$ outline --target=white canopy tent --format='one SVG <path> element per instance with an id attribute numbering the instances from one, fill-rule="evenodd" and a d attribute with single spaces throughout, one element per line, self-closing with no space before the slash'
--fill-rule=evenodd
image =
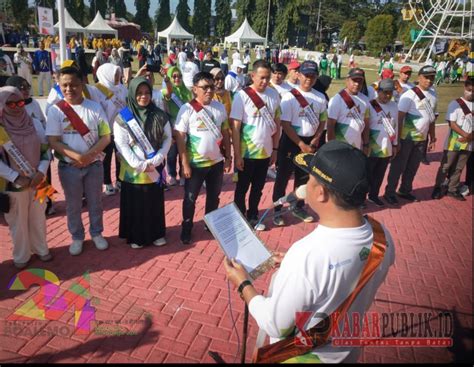
<path id="1" fill-rule="evenodd" d="M 109 26 L 102 16 L 101 17 L 100 11 L 97 11 L 97 13 L 94 19 L 89 25 L 84 28 L 88 32 L 86 33 L 101 34 L 113 34 L 116 38 L 118 34 L 118 31 L 113 28 Z"/>
<path id="2" fill-rule="evenodd" d="M 171 45 L 171 39 L 189 39 L 193 40 L 194 36 L 186 31 L 180 24 L 177 19 L 177 17 L 175 17 L 173 21 L 168 28 L 162 31 L 157 33 L 157 39 L 160 38 L 166 38 L 167 40 L 167 49 L 169 52 Z"/>
<path id="3" fill-rule="evenodd" d="M 241 25 L 236 32 L 229 36 L 225 37 L 225 43 L 237 43 L 240 50 L 242 42 L 259 43 L 265 43 L 265 38 L 260 36 L 253 30 L 248 22 L 246 17 L 244 21 Z"/>
<path id="4" fill-rule="evenodd" d="M 80 25 L 73 19 L 65 7 L 64 10 L 64 16 L 65 30 L 66 32 L 77 33 L 86 33 L 86 29 Z M 60 25 L 60 24 L 59 20 L 54 26 L 55 29 L 59 29 Z"/>

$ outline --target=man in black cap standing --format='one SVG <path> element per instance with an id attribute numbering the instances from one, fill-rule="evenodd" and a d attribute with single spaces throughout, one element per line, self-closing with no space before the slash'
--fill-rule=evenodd
<path id="1" fill-rule="evenodd" d="M 274 254 L 274 261 L 281 266 L 273 278 L 271 295 L 263 296 L 255 289 L 242 265 L 233 259 L 225 258 L 224 265 L 229 279 L 237 287 L 242 298 L 248 303 L 249 311 L 263 331 L 270 336 L 270 344 L 284 337 L 295 338 L 293 331 L 297 331 L 298 340 L 304 339 L 307 345 L 313 341 L 300 335 L 317 324 L 328 315 L 334 316 L 334 312 L 341 312 L 341 305 L 352 295 L 354 300 L 348 308 L 352 312 L 346 316 L 358 315 L 361 321 L 373 301 L 377 290 L 385 279 L 390 267 L 394 262 L 395 254 L 393 242 L 387 230 L 374 220 L 364 218 L 359 208 L 364 201 L 369 187 L 367 176 L 367 158 L 360 150 L 340 141 L 330 141 L 318 150 L 316 154 L 303 153 L 295 157 L 295 163 L 309 174 L 306 199 L 311 208 L 318 213 L 320 220 L 318 227 L 308 235 L 291 246 L 286 254 Z M 308 354 L 291 358 L 287 362 L 312 362 L 321 363 L 356 362 L 361 348 L 347 347 L 336 347 L 330 343 L 323 343 L 314 349 L 295 347 L 293 351 L 304 350 Z M 340 322 L 332 324 L 342 330 L 345 321 L 343 316 Z M 355 285 L 355 279 L 367 279 L 367 283 Z M 300 322 L 303 315 L 306 322 Z M 363 272 L 368 278 L 360 276 Z M 354 336 L 355 328 L 350 334 Z M 329 327 L 328 335 L 332 334 Z"/>
<path id="2" fill-rule="evenodd" d="M 337 140 L 346 142 L 355 147 L 362 150 L 367 154 L 369 146 L 369 135 L 368 110 L 369 102 L 368 98 L 360 92 L 365 80 L 365 72 L 359 68 L 354 68 L 350 70 L 346 79 L 346 88 L 342 90 L 330 99 L 328 108 L 327 131 L 327 140 Z"/>
<path id="3" fill-rule="evenodd" d="M 429 135 L 429 142 L 428 151 L 434 149 L 436 140 L 435 133 L 435 128 L 437 97 L 435 92 L 432 88 L 435 79 L 436 71 L 432 66 L 427 65 L 420 68 L 418 79 L 418 85 L 405 93 L 401 96 L 398 106 L 399 112 L 398 119 L 399 123 L 400 151 L 391 164 L 388 177 L 388 183 L 386 187 L 384 197 L 387 202 L 392 205 L 397 205 L 398 201 L 395 193 L 400 197 L 412 202 L 419 200 L 411 193 L 414 178 L 424 155 L 424 148 L 425 142 Z M 396 190 L 401 176 L 401 184 L 399 189 L 396 193 Z"/>
<path id="4" fill-rule="evenodd" d="M 368 174 L 370 187 L 369 191 L 368 200 L 379 207 L 383 207 L 384 203 L 379 198 L 379 191 L 385 175 L 386 170 L 391 159 L 397 154 L 399 145 L 398 140 L 398 108 L 396 103 L 391 100 L 395 89 L 395 83 L 391 78 L 380 80 L 377 90 L 378 97 L 370 102 L 369 113 L 369 119 L 370 127 L 369 138 L 370 150 L 368 164 L 369 169 Z"/>
<path id="5" fill-rule="evenodd" d="M 318 75 L 318 67 L 314 61 L 305 61 L 301 66 L 299 74 L 299 85 L 283 95 L 281 106 L 282 113 L 281 118 L 283 132 L 280 142 L 277 159 L 278 168 L 272 198 L 274 202 L 285 195 L 286 188 L 291 175 L 295 172 L 294 189 L 306 183 L 309 178 L 306 173 L 294 165 L 293 158 L 301 152 L 313 154 L 318 146 L 319 139 L 324 127 L 327 114 L 326 109 L 326 101 L 324 95 L 312 88 Z M 304 201 L 299 201 L 291 214 L 305 222 L 313 222 L 313 217 L 304 210 Z M 281 215 L 281 206 L 276 206 L 273 223 L 278 226 L 286 225 Z"/>

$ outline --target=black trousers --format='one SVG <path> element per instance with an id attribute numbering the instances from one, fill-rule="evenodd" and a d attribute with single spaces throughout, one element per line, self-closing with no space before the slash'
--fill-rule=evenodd
<path id="1" fill-rule="evenodd" d="M 258 206 L 262 195 L 262 191 L 265 184 L 266 176 L 270 161 L 270 158 L 262 159 L 250 159 L 244 158 L 244 167 L 243 171 L 238 171 L 238 180 L 234 195 L 234 202 L 243 214 L 247 216 L 248 219 L 258 219 Z M 249 208 L 247 212 L 246 208 L 245 201 L 246 194 L 251 184 L 249 200 Z"/>
<path id="2" fill-rule="evenodd" d="M 115 172 L 116 182 L 120 181 L 119 180 L 120 166 L 120 161 L 118 157 L 118 152 L 112 137 L 111 143 L 104 149 L 105 157 L 103 162 L 104 176 L 104 185 L 112 184 L 111 173 L 111 168 L 112 156 L 115 150 L 115 163 L 116 167 Z"/>
<path id="3" fill-rule="evenodd" d="M 474 158 L 474 153 L 471 153 L 466 165 L 466 179 L 465 184 L 470 187 L 471 192 L 472 191 L 474 187 L 474 176 L 473 172 Z"/>
<path id="4" fill-rule="evenodd" d="M 370 188 L 369 189 L 369 198 L 378 198 L 380 189 L 388 166 L 390 161 L 390 157 L 385 158 L 369 157 L 368 160 L 368 176 Z"/>
<path id="5" fill-rule="evenodd" d="M 219 194 L 220 196 L 223 180 L 223 174 L 224 162 L 222 161 L 212 166 L 201 168 L 192 167 L 192 173 L 191 178 L 185 180 L 183 206 L 183 220 L 182 225 L 183 231 L 191 231 L 193 225 L 193 221 L 195 210 L 195 204 L 204 181 L 206 184 L 206 197 L 205 212 L 206 214 L 218 208 L 219 204 Z"/>
<path id="6" fill-rule="evenodd" d="M 278 164 L 278 168 L 272 196 L 272 201 L 274 202 L 286 195 L 286 188 L 293 172 L 295 176 L 294 185 L 294 190 L 300 186 L 306 184 L 309 178 L 309 174 L 294 165 L 293 158 L 302 151 L 300 149 L 284 132 L 280 140 L 280 141 L 277 159 Z M 313 137 L 300 137 L 304 143 L 309 145 Z M 304 206 L 304 200 L 300 200 L 296 205 L 300 208 Z M 282 205 L 275 207 L 275 211 L 281 211 Z"/>

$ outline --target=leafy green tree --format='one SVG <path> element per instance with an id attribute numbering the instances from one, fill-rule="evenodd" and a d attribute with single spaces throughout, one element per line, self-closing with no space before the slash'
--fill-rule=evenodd
<path id="1" fill-rule="evenodd" d="M 152 21 L 149 15 L 150 1 L 151 0 L 135 0 L 136 13 L 133 21 L 137 24 L 141 25 L 141 29 L 146 32 L 153 32 L 153 26 Z"/>
<path id="2" fill-rule="evenodd" d="M 159 5 L 159 6 L 156 11 L 155 16 L 155 20 L 156 28 L 159 30 L 163 30 L 167 28 L 171 23 L 172 20 L 170 14 L 170 0 L 160 0 Z"/>
<path id="3" fill-rule="evenodd" d="M 12 18 L 12 22 L 18 24 L 21 28 L 26 29 L 29 23 L 30 13 L 28 9 L 28 0 L 8 0 L 7 5 L 6 3 L 7 9 L 7 13 L 11 14 Z"/>
<path id="4" fill-rule="evenodd" d="M 345 22 L 344 22 L 340 31 L 339 39 L 342 41 L 347 37 L 347 42 L 350 44 L 357 44 L 358 42 L 361 38 L 363 34 L 363 30 L 361 29 L 360 25 L 357 21 L 353 20 L 349 20 Z"/>
<path id="5" fill-rule="evenodd" d="M 96 12 L 100 10 L 101 16 L 105 18 L 107 10 L 107 0 L 91 0 L 90 3 L 89 15 L 91 20 L 96 16 Z"/>
<path id="6" fill-rule="evenodd" d="M 65 6 L 69 13 L 73 18 L 75 21 L 82 25 L 85 25 L 89 17 L 86 17 L 84 0 L 65 0 Z"/>
<path id="7" fill-rule="evenodd" d="M 199 39 L 203 39 L 209 37 L 210 32 L 211 2 L 210 0 L 194 0 L 194 13 L 192 21 L 192 27 L 194 35 L 198 37 Z"/>
<path id="8" fill-rule="evenodd" d="M 255 13 L 256 7 L 256 0 L 237 0 L 235 4 L 235 8 L 237 13 L 237 20 L 232 31 L 234 31 L 238 29 L 245 19 L 246 18 L 247 18 L 251 26 L 252 24 L 252 18 Z"/>
<path id="9" fill-rule="evenodd" d="M 269 0 L 256 0 L 256 10 L 252 18 L 252 27 L 256 33 L 261 36 L 265 37 L 266 32 L 267 20 L 268 10 L 268 6 Z"/>
<path id="10" fill-rule="evenodd" d="M 191 29 L 189 18 L 190 18 L 190 8 L 189 8 L 187 0 L 179 0 L 178 4 L 176 8 L 176 13 L 177 19 L 181 25 L 185 30 L 189 32 Z"/>
<path id="11" fill-rule="evenodd" d="M 392 15 L 386 15 L 382 14 L 376 16 L 368 22 L 367 31 L 366 29 L 365 35 L 367 47 L 370 51 L 375 52 L 380 52 L 384 48 L 394 42 L 395 37 L 394 20 Z"/>
<path id="12" fill-rule="evenodd" d="M 125 1 L 126 0 L 113 0 L 109 2 L 114 11 L 117 18 L 126 18 L 127 12 Z"/>
<path id="13" fill-rule="evenodd" d="M 231 21 L 232 15 L 230 5 L 230 0 L 215 0 L 216 26 L 216 31 L 215 33 L 218 38 L 223 38 L 229 35 L 231 30 Z"/>

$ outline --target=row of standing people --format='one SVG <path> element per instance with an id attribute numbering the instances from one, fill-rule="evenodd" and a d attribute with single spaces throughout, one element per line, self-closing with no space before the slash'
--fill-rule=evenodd
<path id="1" fill-rule="evenodd" d="M 258 209 L 268 167 L 279 161 L 273 197 L 277 199 L 283 195 L 292 172 L 296 171 L 290 160 L 298 152 L 313 152 L 317 150 L 326 119 L 328 140 L 342 140 L 362 150 L 373 159 L 370 199 L 375 199 L 372 189 L 377 188 L 377 179 L 386 168 L 390 157 L 394 156 L 388 183 L 397 186 L 400 175 L 403 181 L 398 196 L 412 200 L 411 187 L 417 167 L 417 146 L 430 134 L 431 146 L 435 142 L 433 113 L 413 89 L 403 94 L 397 107 L 389 98 L 394 88 L 390 82 L 381 83 L 377 103 L 370 102 L 359 92 L 365 76 L 362 69 L 351 69 L 346 80 L 346 88 L 331 99 L 328 106 L 324 95 L 312 89 L 319 70 L 313 61 L 305 61 L 297 73 L 299 86 L 280 96 L 276 88 L 268 88 L 272 69 L 262 59 L 253 65 L 252 84 L 236 93 L 231 101 L 223 86 L 223 73 L 218 69 L 199 73 L 193 80 L 192 95 L 180 87 L 182 75 L 178 68 L 170 68 L 165 79 L 166 88 L 157 94 L 147 78 L 137 78 L 130 84 L 126 100 L 116 86 L 120 86 L 120 69 L 112 65 L 104 66 L 105 75 L 114 75 L 98 93 L 106 97 L 105 112 L 100 104 L 93 102 L 94 87 L 83 84 L 78 68 L 73 65 L 66 66 L 59 72 L 59 87 L 51 92 L 59 97 L 47 110 L 46 135 L 59 160 L 59 176 L 66 196 L 68 227 L 73 239 L 70 249 L 72 255 L 81 254 L 85 234 L 80 216 L 83 192 L 87 200 L 91 224 L 90 233 L 97 248 L 104 250 L 109 246 L 101 234 L 103 230 L 101 200 L 103 169 L 100 154 L 110 143 L 112 130 L 121 159 L 119 178 L 122 183 L 120 225 L 119 236 L 135 249 L 152 243 L 159 247 L 166 244 L 165 233 L 163 168 L 174 136 L 183 166 L 185 181 L 181 241 L 186 244 L 191 242 L 195 201 L 204 181 L 207 187 L 206 213 L 218 207 L 223 172 L 231 166 L 230 131 L 232 135 L 234 164 L 238 171 L 234 202 L 253 225 L 258 223 Z M 20 267 L 27 263 L 32 251 L 43 257 L 47 255 L 30 247 L 27 230 L 18 239 L 12 230 L 14 249 L 22 248 L 21 256 L 14 253 L 14 262 Z M 4 177 L 21 193 L 28 187 L 34 188 L 37 182 L 6 165 Z M 433 110 L 436 103 L 430 91 L 431 69 L 420 70 L 419 87 Z M 17 92 L 7 91 L 3 107 L 5 113 L 22 107 Z M 301 203 L 295 209 L 295 215 L 306 221 L 312 220 L 302 209 Z M 87 138 L 82 137 L 81 122 L 88 127 Z M 296 186 L 304 184 L 304 174 L 294 181 Z M 386 200 L 393 205 L 392 194 L 386 190 Z M 282 225 L 281 216 L 276 215 L 274 225 Z M 250 188 L 248 209 L 244 198 Z M 393 127 L 395 138 L 390 134 L 387 122 Z M 62 100 L 73 108 L 63 110 Z M 16 223 L 24 219 L 18 217 L 9 222 Z M 280 139 L 280 125 L 284 133 Z M 144 73 L 149 78 L 154 74 Z"/>

